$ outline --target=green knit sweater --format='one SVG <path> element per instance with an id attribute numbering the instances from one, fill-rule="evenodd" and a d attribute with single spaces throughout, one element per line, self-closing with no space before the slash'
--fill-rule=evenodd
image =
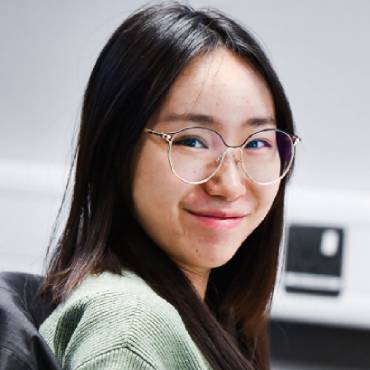
<path id="1" fill-rule="evenodd" d="M 105 272 L 97 276 L 89 276 L 74 290 L 66 301 L 58 306 L 42 325 L 40 331 L 62 365 L 63 370 L 123 370 L 127 369 L 148 370 L 196 370 L 210 369 L 210 367 L 189 335 L 177 310 L 169 303 L 153 291 L 147 283 L 136 274 L 125 270 L 120 276 Z"/>

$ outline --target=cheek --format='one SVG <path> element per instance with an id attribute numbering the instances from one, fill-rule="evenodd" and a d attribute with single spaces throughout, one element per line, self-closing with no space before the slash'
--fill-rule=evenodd
<path id="1" fill-rule="evenodd" d="M 187 186 L 174 176 L 171 170 L 168 162 L 167 153 L 164 149 L 158 150 L 160 148 L 143 148 L 142 152 L 139 154 L 133 179 L 133 197 L 136 217 L 146 231 L 152 234 L 153 232 L 158 233 L 162 230 L 165 232 L 166 226 L 170 224 L 177 217 L 178 207 L 180 201 L 183 195 L 187 190 Z"/>
<path id="2" fill-rule="evenodd" d="M 145 210 L 152 210 L 156 208 L 154 205 L 158 203 L 160 194 L 158 194 L 158 182 L 160 177 L 166 178 L 165 169 L 162 162 L 163 158 L 153 157 L 151 159 L 150 150 L 147 150 L 144 146 L 143 150 L 139 153 L 133 178 L 133 197 L 135 210 L 139 218 L 146 214 Z"/>
<path id="3" fill-rule="evenodd" d="M 257 212 L 260 216 L 262 222 L 262 220 L 267 214 L 271 208 L 272 205 L 277 194 L 279 189 L 280 183 L 264 187 L 260 187 L 257 191 L 258 203 L 258 208 Z"/>

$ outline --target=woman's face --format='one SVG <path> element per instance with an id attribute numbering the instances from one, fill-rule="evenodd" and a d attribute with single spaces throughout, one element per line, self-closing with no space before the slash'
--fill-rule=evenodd
<path id="1" fill-rule="evenodd" d="M 260 186 L 251 182 L 244 174 L 235 151 L 228 152 L 218 172 L 206 183 L 193 185 L 183 182 L 172 173 L 168 159 L 168 144 L 158 136 L 143 133 L 141 145 L 137 153 L 133 182 L 133 197 L 136 216 L 146 232 L 171 258 L 184 272 L 190 274 L 208 274 L 211 269 L 225 264 L 231 259 L 243 242 L 261 222 L 269 211 L 279 187 L 279 183 L 268 186 Z M 273 101 L 269 89 L 263 80 L 250 65 L 224 48 L 219 48 L 209 54 L 195 58 L 182 72 L 173 85 L 162 107 L 147 125 L 155 130 L 168 132 L 194 126 L 202 126 L 214 129 L 222 135 L 228 145 L 239 145 L 252 133 L 265 128 L 276 127 Z M 192 120 L 180 116 L 193 115 Z"/>

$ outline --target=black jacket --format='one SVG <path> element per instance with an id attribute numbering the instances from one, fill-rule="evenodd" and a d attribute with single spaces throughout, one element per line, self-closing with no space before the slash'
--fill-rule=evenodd
<path id="1" fill-rule="evenodd" d="M 39 334 L 38 329 L 43 320 L 49 315 L 53 308 L 47 301 L 39 297 L 37 293 L 41 280 L 41 276 L 12 272 L 0 272 L 0 370 L 61 370 L 61 366 L 59 365 L 50 349 L 44 340 Z"/>

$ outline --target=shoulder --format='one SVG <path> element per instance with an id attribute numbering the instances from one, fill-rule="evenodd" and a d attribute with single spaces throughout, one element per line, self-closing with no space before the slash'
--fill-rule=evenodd
<path id="1" fill-rule="evenodd" d="M 60 307 L 60 311 L 76 317 L 72 321 L 76 321 L 80 322 L 81 319 L 88 318 L 90 323 L 96 325 L 103 320 L 114 320 L 115 324 L 119 323 L 124 327 L 128 327 L 132 328 L 137 323 L 143 326 L 149 322 L 153 323 L 171 320 L 173 324 L 182 324 L 182 320 L 176 308 L 160 296 L 139 276 L 126 270 L 123 275 L 116 275 L 106 272 L 96 276 L 90 276 L 74 291 L 66 302 Z M 71 322 L 71 317 L 69 317 L 69 322 Z"/>
<path id="2" fill-rule="evenodd" d="M 145 353 L 147 358 L 151 359 L 151 363 L 155 363 L 157 358 L 165 358 L 171 354 L 167 351 L 175 352 L 179 350 L 178 346 L 192 346 L 190 337 L 177 310 L 168 302 L 158 295 L 137 275 L 130 273 L 121 276 L 108 273 L 104 273 L 98 276 L 92 276 L 88 278 L 74 291 L 66 302 L 59 306 L 43 324 L 41 328 L 41 332 L 61 362 L 76 365 L 116 349 L 129 350 L 138 353 Z"/>

